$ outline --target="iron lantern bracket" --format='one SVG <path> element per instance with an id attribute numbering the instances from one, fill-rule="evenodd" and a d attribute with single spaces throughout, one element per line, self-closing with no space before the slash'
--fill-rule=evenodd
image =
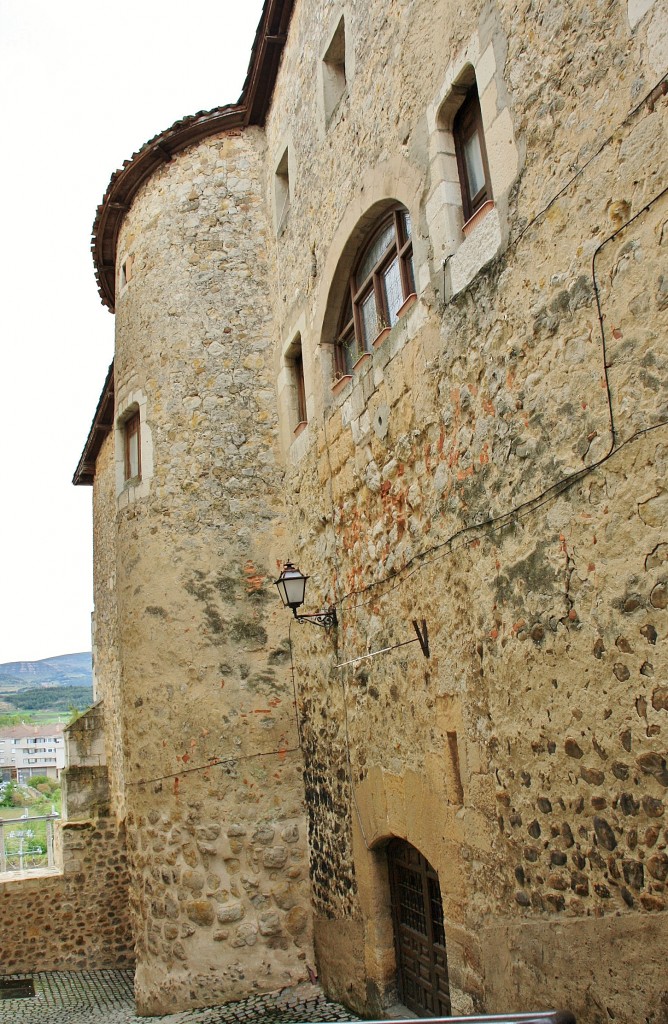
<path id="1" fill-rule="evenodd" d="M 327 629 L 338 626 L 338 620 L 335 607 L 330 605 L 330 608 L 319 612 L 311 613 L 297 614 L 297 610 L 293 608 L 294 617 L 301 622 L 306 622 L 323 627 Z"/>

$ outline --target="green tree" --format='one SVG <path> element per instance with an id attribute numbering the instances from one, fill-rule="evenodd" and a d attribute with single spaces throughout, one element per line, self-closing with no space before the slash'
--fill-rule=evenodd
<path id="1" fill-rule="evenodd" d="M 17 787 L 15 782 L 11 781 L 0 785 L 0 806 L 5 807 L 9 807 L 16 806 L 14 802 L 17 795 Z"/>

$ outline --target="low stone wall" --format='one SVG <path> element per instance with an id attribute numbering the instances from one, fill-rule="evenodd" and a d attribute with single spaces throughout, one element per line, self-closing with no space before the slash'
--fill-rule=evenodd
<path id="1" fill-rule="evenodd" d="M 126 864 L 124 831 L 111 818 L 86 821 L 56 823 L 56 858 L 63 871 L 45 870 L 41 872 L 7 873 L 0 875 L 0 948 L 2 952 L 2 973 L 30 972 L 37 970 L 101 969 L 131 967 L 134 961 L 128 912 L 128 880 Z"/>
<path id="2" fill-rule="evenodd" d="M 1 974 L 54 970 L 127 968 L 134 965 L 134 947 L 130 922 L 125 827 L 109 815 L 109 781 L 104 759 L 103 735 L 104 709 L 101 703 L 89 710 L 66 730 L 67 767 L 62 776 L 63 806 L 67 820 L 55 822 L 55 870 L 0 873 L 0 948 L 2 952 Z"/>

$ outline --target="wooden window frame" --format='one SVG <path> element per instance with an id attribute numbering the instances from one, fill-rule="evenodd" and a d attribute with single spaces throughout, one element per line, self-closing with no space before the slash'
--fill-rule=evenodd
<path id="1" fill-rule="evenodd" d="M 397 257 L 399 268 L 403 303 L 415 290 L 412 236 L 406 231 L 405 218 L 411 214 L 403 207 L 396 207 L 383 218 L 367 238 L 357 257 L 349 282 L 336 340 L 336 371 L 339 376 L 349 373 L 355 362 L 372 349 L 374 338 L 365 338 L 360 310 L 363 301 L 373 290 L 379 332 L 390 325 L 390 314 L 381 275 Z M 363 280 L 358 282 L 358 271 L 366 255 L 391 222 L 394 230 L 393 239 Z M 350 367 L 346 362 L 345 349 L 353 341 L 355 345 L 355 356 Z"/>
<path id="2" fill-rule="evenodd" d="M 463 205 L 464 221 L 468 221 L 484 203 L 492 199 L 491 183 L 485 141 L 480 103 L 477 88 L 474 83 L 469 89 L 463 102 L 455 116 L 453 124 L 453 133 Z M 476 132 L 478 133 L 484 177 L 484 184 L 475 195 L 471 197 L 465 154 L 465 144 Z"/>
<path id="3" fill-rule="evenodd" d="M 134 479 L 141 479 L 141 433 L 140 414 L 137 410 L 123 423 L 124 455 L 124 478 L 125 482 Z M 132 473 L 130 448 L 131 440 L 136 435 L 137 439 L 137 473 Z"/>
<path id="4" fill-rule="evenodd" d="M 293 355 L 292 362 L 294 381 L 296 390 L 297 412 L 297 426 L 307 423 L 307 413 L 305 383 L 304 368 L 301 346 L 298 351 Z"/>

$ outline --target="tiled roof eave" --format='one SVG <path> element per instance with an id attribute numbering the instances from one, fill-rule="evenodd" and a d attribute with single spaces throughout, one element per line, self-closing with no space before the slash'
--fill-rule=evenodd
<path id="1" fill-rule="evenodd" d="M 201 112 L 190 118 L 178 121 L 168 129 L 151 139 L 113 174 L 102 202 L 98 208 L 93 228 L 91 247 L 99 293 L 103 302 L 113 313 L 115 302 L 115 262 L 117 241 L 123 219 L 134 197 L 143 184 L 162 166 L 179 152 L 207 137 L 228 130 L 244 126 L 245 109 L 238 106 L 227 106 L 208 112 Z"/>
<path id="2" fill-rule="evenodd" d="M 270 103 L 294 5 L 294 0 L 266 0 L 252 48 L 249 66 L 241 97 L 237 103 L 198 113 L 180 120 L 147 142 L 113 174 L 94 221 L 91 246 L 98 288 L 103 304 L 113 312 L 115 307 L 115 263 L 117 242 L 123 218 L 138 190 L 148 178 L 176 154 L 207 137 L 252 124 L 263 126 Z"/>
<path id="3" fill-rule="evenodd" d="M 72 481 L 74 485 L 92 485 L 94 481 L 97 457 L 107 435 L 113 427 L 114 409 L 114 363 L 109 368 L 107 375 L 89 433 Z"/>

